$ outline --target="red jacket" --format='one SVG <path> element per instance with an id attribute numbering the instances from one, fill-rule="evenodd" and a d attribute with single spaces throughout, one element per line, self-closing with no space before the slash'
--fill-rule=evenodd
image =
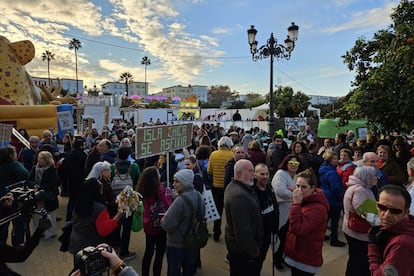
<path id="1" fill-rule="evenodd" d="M 251 149 L 247 149 L 248 153 L 250 156 L 250 160 L 253 164 L 253 166 L 255 166 L 260 163 L 266 164 L 266 153 L 262 151 L 253 150 Z"/>
<path id="2" fill-rule="evenodd" d="M 395 270 L 398 272 L 398 276 L 410 276 L 414 275 L 414 217 L 410 215 L 409 218 L 402 221 L 394 225 L 386 231 L 391 233 L 389 237 L 385 241 L 385 246 L 379 246 L 375 244 L 368 244 L 368 258 L 371 275 L 376 276 L 383 276 L 385 271 Z"/>
<path id="3" fill-rule="evenodd" d="M 289 227 L 285 244 L 285 255 L 296 261 L 310 266 L 321 267 L 323 263 L 322 253 L 322 249 L 325 235 L 326 225 L 328 218 L 329 204 L 324 194 L 320 189 L 316 189 L 314 194 L 304 198 L 302 204 L 293 204 L 290 211 L 289 222 Z"/>
<path id="4" fill-rule="evenodd" d="M 346 184 L 348 181 L 350 175 L 352 175 L 355 169 L 355 166 L 352 161 L 348 161 L 346 162 L 339 162 L 337 169 L 337 171 L 339 175 L 341 178 L 343 184 L 344 190 L 345 191 L 348 187 Z"/>

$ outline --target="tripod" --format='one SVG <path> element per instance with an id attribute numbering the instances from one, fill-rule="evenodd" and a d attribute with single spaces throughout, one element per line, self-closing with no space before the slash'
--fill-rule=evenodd
<path id="1" fill-rule="evenodd" d="M 27 241 L 29 240 L 31 236 L 30 227 L 30 223 L 31 215 L 34 213 L 39 214 L 41 218 L 39 219 L 47 219 L 47 214 L 46 209 L 42 208 L 38 210 L 33 210 L 31 213 L 25 214 L 20 210 L 18 210 L 11 214 L 5 217 L 0 219 L 0 226 L 4 225 L 18 218 L 23 217 L 24 221 L 25 236 L 25 240 Z"/>

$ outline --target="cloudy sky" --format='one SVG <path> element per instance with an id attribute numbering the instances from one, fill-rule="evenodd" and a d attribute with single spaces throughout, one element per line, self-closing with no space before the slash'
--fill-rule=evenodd
<path id="1" fill-rule="evenodd" d="M 288 25 L 294 21 L 299 27 L 299 39 L 289 61 L 279 60 L 274 62 L 274 83 L 292 87 L 309 95 L 344 96 L 349 92 L 354 73 L 348 72 L 340 57 L 354 45 L 355 40 L 362 35 L 371 40 L 373 33 L 390 25 L 390 13 L 398 4 L 398 0 L 297 0 L 285 1 L 263 0 L 82 0 L 0 0 L 0 33 L 11 41 L 30 39 L 36 47 L 36 58 L 25 68 L 35 77 L 47 77 L 47 63 L 42 61 L 41 54 L 47 50 L 55 54 L 55 59 L 51 63 L 51 77 L 70 78 L 75 79 L 75 52 L 68 49 L 68 43 L 73 38 L 79 39 L 83 45 L 78 54 L 78 74 L 87 86 L 100 85 L 108 81 L 118 81 L 121 73 L 129 71 L 136 81 L 144 81 L 144 67 L 141 63 L 142 57 L 148 56 L 152 62 L 147 68 L 147 77 L 150 93 L 159 92 L 162 88 L 177 85 L 227 85 L 233 90 L 245 94 L 253 92 L 264 94 L 269 90 L 269 59 L 253 62 L 250 54 L 246 30 L 253 24 L 258 31 L 256 38 L 260 46 L 264 44 L 272 31 L 281 44 L 286 37 Z"/>

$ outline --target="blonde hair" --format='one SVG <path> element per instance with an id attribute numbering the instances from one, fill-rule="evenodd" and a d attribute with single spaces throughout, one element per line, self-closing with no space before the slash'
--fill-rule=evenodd
<path id="1" fill-rule="evenodd" d="M 330 163 L 335 156 L 339 156 L 338 155 L 334 150 L 327 150 L 323 155 L 324 160 L 329 163 Z"/>
<path id="2" fill-rule="evenodd" d="M 53 159 L 53 157 L 51 153 L 47 151 L 42 151 L 38 153 L 38 158 L 40 157 L 44 159 L 48 167 L 49 166 L 53 166 L 55 163 Z"/>

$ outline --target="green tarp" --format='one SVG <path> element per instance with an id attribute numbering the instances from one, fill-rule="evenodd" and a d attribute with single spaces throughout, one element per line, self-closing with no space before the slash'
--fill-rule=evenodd
<path id="1" fill-rule="evenodd" d="M 320 138 L 333 138 L 335 137 L 337 133 L 343 133 L 347 130 L 353 130 L 356 136 L 359 137 L 358 132 L 359 134 L 358 129 L 363 129 L 367 127 L 367 121 L 365 120 L 350 120 L 348 125 L 338 128 L 337 127 L 339 120 L 335 119 L 321 119 L 319 122 L 318 127 L 318 131 L 317 136 Z"/>

